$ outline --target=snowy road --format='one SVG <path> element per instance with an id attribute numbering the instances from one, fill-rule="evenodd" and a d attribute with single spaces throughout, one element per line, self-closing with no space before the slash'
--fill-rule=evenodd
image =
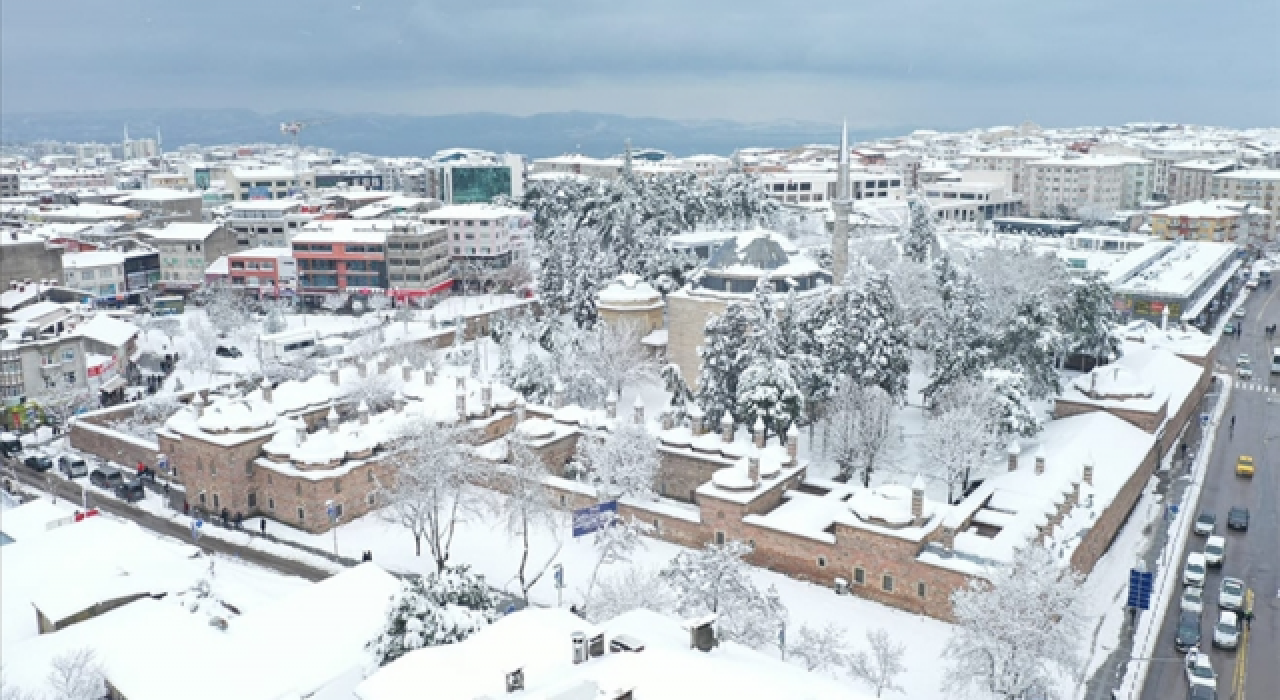
<path id="1" fill-rule="evenodd" d="M 1210 570 L 1206 581 L 1205 608 L 1202 624 L 1203 648 L 1208 650 L 1218 612 L 1216 592 L 1223 576 L 1239 577 L 1256 592 L 1255 619 L 1249 644 L 1246 692 L 1242 700 L 1273 700 L 1280 696 L 1280 588 L 1280 514 L 1277 510 L 1280 496 L 1280 398 L 1269 391 L 1232 391 L 1223 426 L 1219 431 L 1200 500 L 1199 512 L 1211 512 L 1217 515 L 1217 533 L 1227 537 L 1227 551 L 1223 568 Z M 1280 321 L 1280 286 L 1273 291 L 1260 290 L 1243 306 L 1248 313 L 1242 338 L 1224 338 L 1218 350 L 1219 363 L 1232 367 L 1239 352 L 1253 356 L 1257 372 L 1252 383 L 1271 388 L 1280 387 L 1280 376 L 1265 373 L 1272 346 L 1280 342 L 1264 335 L 1261 327 Z M 1188 696 L 1187 681 L 1178 663 L 1153 663 L 1143 693 L 1144 700 L 1166 700 Z M 1231 698 L 1238 651 L 1212 650 L 1212 664 L 1218 675 L 1218 698 Z M 1179 606 L 1172 604 L 1165 617 L 1156 649 L 1156 657 L 1179 656 L 1172 646 Z M 1248 507 L 1252 518 L 1246 533 L 1225 530 L 1227 511 L 1234 506 Z M 1233 468 L 1239 455 L 1252 455 L 1258 464 L 1257 473 L 1252 479 L 1236 477 Z M 1201 551 L 1205 537 L 1193 537 L 1175 560 L 1176 567 L 1185 561 L 1187 551 Z M 1229 425 L 1232 414 L 1237 419 L 1233 436 Z"/>

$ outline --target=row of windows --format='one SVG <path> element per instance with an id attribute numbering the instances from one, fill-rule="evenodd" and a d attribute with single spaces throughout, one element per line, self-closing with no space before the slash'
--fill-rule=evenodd
<path id="1" fill-rule="evenodd" d="M 380 244 L 348 244 L 342 247 L 346 253 L 384 253 L 384 246 Z M 331 244 L 317 244 L 295 243 L 291 246 L 294 251 L 307 252 L 334 252 L 334 246 Z"/>
<path id="2" fill-rule="evenodd" d="M 246 263 L 245 261 L 233 261 L 231 264 L 231 269 L 270 270 L 274 270 L 274 262 L 268 261 L 259 262 L 257 261 L 250 261 Z"/>

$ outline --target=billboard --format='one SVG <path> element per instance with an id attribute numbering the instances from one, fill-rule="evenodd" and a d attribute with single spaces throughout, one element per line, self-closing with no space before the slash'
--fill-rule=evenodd
<path id="1" fill-rule="evenodd" d="M 272 199 L 270 187 L 260 186 L 251 186 L 249 189 L 249 200 L 268 200 Z"/>

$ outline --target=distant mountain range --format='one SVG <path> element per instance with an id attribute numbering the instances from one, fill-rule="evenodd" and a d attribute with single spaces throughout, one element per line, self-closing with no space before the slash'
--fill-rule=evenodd
<path id="1" fill-rule="evenodd" d="M 376 155 L 429 155 L 444 148 L 465 147 L 542 157 L 574 152 L 599 157 L 621 153 L 626 138 L 636 147 L 657 148 L 680 156 L 701 153 L 728 154 L 741 147 L 789 147 L 812 143 L 836 143 L 839 137 L 839 125 L 793 121 L 746 123 L 724 120 L 685 121 L 581 112 L 546 113 L 524 117 L 490 113 L 423 116 L 376 114 L 337 114 L 321 112 L 261 114 L 247 109 L 128 110 L 0 114 L 0 140 L 13 143 L 39 140 L 120 142 L 125 124 L 134 138 L 153 137 L 159 128 L 166 151 L 191 143 L 203 145 L 264 142 L 287 143 L 279 128 L 281 122 L 297 119 L 318 122 L 302 131 L 299 143 L 333 148 L 340 153 L 361 152 Z M 885 135 L 881 133 L 850 134 L 860 140 Z"/>

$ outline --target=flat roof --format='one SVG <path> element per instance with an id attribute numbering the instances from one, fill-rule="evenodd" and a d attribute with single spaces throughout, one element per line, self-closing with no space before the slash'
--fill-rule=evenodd
<path id="1" fill-rule="evenodd" d="M 463 219 L 469 218 L 476 219 L 494 219 L 512 216 L 529 215 L 522 210 L 510 207 L 504 207 L 487 204 L 458 204 L 445 206 L 425 213 L 426 217 L 432 219 L 452 219 L 456 218 Z"/>
<path id="2" fill-rule="evenodd" d="M 215 223 L 204 223 L 176 222 L 170 224 L 163 229 L 154 229 L 140 230 L 139 234 L 158 240 L 204 240 L 216 232 L 220 225 Z"/>
<path id="3" fill-rule="evenodd" d="M 111 251 L 92 251 L 88 252 L 66 253 L 62 256 L 64 269 L 73 269 L 95 267 L 106 265 L 118 265 L 123 263 L 125 257 L 123 253 Z"/>
<path id="4" fill-rule="evenodd" d="M 1200 218 L 1231 218 L 1240 216 L 1239 212 L 1229 209 L 1214 201 L 1192 201 L 1160 209 L 1152 212 L 1153 216 Z"/>
<path id="5" fill-rule="evenodd" d="M 1153 259 L 1149 264 L 1123 283 L 1115 287 L 1115 291 L 1122 293 L 1155 295 L 1187 298 L 1212 275 L 1217 274 L 1230 258 L 1236 254 L 1237 246 L 1230 243 L 1202 242 L 1179 242 L 1168 247 L 1165 254 Z M 1148 245 L 1138 249 L 1135 253 L 1141 252 L 1152 246 Z"/>

